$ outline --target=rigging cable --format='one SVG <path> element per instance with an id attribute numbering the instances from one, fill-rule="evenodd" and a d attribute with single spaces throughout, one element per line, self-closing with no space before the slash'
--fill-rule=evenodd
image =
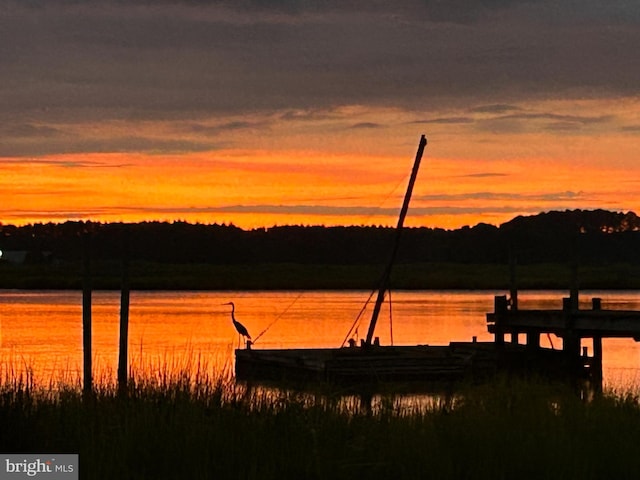
<path id="1" fill-rule="evenodd" d="M 284 315 L 297 301 L 305 292 L 303 290 L 296 298 L 265 328 L 252 342 L 252 344 L 255 344 L 261 336 L 265 334 L 277 321 L 281 319 Z"/>
<path id="2" fill-rule="evenodd" d="M 373 290 L 370 294 L 368 298 L 361 309 L 345 337 L 341 345 L 343 347 L 351 335 L 355 328 L 357 331 L 357 326 L 365 310 L 371 299 L 377 290 Z"/>
<path id="3" fill-rule="evenodd" d="M 552 350 L 556 350 L 555 349 L 550 333 L 547 333 L 547 337 L 551 345 Z"/>
<path id="4" fill-rule="evenodd" d="M 371 293 L 360 311 L 356 317 L 353 323 L 345 337 L 341 345 L 342 348 L 355 330 L 357 334 L 357 329 L 362 316 L 367 306 L 378 289 L 374 289 Z M 405 182 L 409 175 L 404 175 L 396 184 L 391 190 L 380 202 L 375 209 L 379 210 L 397 190 L 403 182 Z M 370 214 L 366 219 L 370 219 L 374 214 Z M 393 337 L 390 342 L 393 344 Z"/>
<path id="5" fill-rule="evenodd" d="M 396 192 L 401 185 L 406 182 L 407 178 L 409 178 L 410 174 L 404 174 L 398 181 L 389 192 L 375 207 L 372 212 L 365 216 L 361 216 L 363 224 L 368 223 L 375 214 L 376 211 L 380 211 L 383 205 L 387 203 L 387 202 Z"/>

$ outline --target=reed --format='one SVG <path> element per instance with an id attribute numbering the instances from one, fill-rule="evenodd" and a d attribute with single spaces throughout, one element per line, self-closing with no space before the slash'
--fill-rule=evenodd
<path id="1" fill-rule="evenodd" d="M 356 396 L 346 397 L 331 392 L 311 393 L 259 388 L 236 384 L 229 372 L 211 376 L 205 365 L 174 371 L 169 364 L 166 369 L 132 376 L 126 392 L 119 392 L 115 383 L 97 383 L 92 396 L 83 396 L 80 385 L 37 386 L 24 377 L 4 377 L 0 386 L 0 450 L 6 452 L 79 453 L 82 479 L 135 479 L 316 478 L 320 479 L 377 478 L 635 478 L 640 467 L 640 407 L 635 392 L 609 392 L 587 402 L 567 386 L 536 381 L 498 379 L 489 384 L 464 388 L 454 396 L 414 397 L 378 396 L 371 410 L 362 405 Z"/>

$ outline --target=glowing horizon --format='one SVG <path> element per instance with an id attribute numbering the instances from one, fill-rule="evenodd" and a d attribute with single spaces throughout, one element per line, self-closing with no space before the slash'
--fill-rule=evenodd
<path id="1" fill-rule="evenodd" d="M 406 225 L 453 228 L 481 223 L 500 224 L 518 215 L 572 209 L 640 210 L 640 89 L 636 45 L 640 43 L 637 6 L 616 0 L 604 5 L 587 2 L 578 9 L 551 0 L 499 2 L 420 2 L 401 0 L 390 5 L 327 1 L 320 5 L 292 2 L 258 5 L 254 2 L 178 1 L 163 2 L 92 0 L 82 3 L 59 0 L 22 2 L 0 0 L 7 28 L 0 31 L 0 45 L 12 45 L 0 59 L 0 186 L 4 195 L 0 207 L 0 223 L 19 224 L 72 220 L 115 221 L 180 221 L 233 224 L 246 229 L 278 225 L 394 225 L 420 135 L 425 132 L 429 140 Z"/>
<path id="2" fill-rule="evenodd" d="M 80 154 L 44 157 L 10 166 L 13 195 L 3 204 L 0 223 L 18 225 L 76 220 L 104 222 L 177 221 L 211 224 L 232 224 L 245 229 L 269 227 L 279 225 L 395 225 L 413 158 L 388 156 L 329 155 L 319 152 L 214 151 L 161 157 L 139 154 Z M 625 174 L 620 167 L 585 167 L 578 176 L 572 163 L 563 168 L 552 160 L 528 159 L 492 161 L 490 171 L 483 169 L 483 160 L 464 159 L 465 170 L 460 169 L 460 161 L 430 157 L 427 151 L 415 190 L 406 225 L 452 229 L 484 223 L 498 225 L 518 215 L 532 215 L 549 210 L 598 209 L 629 212 L 640 199 L 631 192 L 621 199 L 620 178 Z M 293 171 L 287 166 L 304 157 L 310 163 Z M 389 164 L 398 167 L 392 176 L 381 170 Z M 3 189 L 8 192 L 12 188 L 4 171 Z M 344 164 L 350 165 L 349 173 L 345 173 Z"/>

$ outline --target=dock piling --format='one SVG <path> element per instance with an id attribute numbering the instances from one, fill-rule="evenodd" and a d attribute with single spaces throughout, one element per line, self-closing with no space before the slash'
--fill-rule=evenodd
<path id="1" fill-rule="evenodd" d="M 597 335 L 593 337 L 593 353 L 592 376 L 595 385 L 601 389 L 602 387 L 603 374 L 602 365 L 602 337 Z"/>
<path id="2" fill-rule="evenodd" d="M 602 309 L 601 304 L 602 299 L 600 298 L 595 297 L 593 298 L 592 299 L 592 309 L 595 310 L 600 310 Z"/>
<path id="3" fill-rule="evenodd" d="M 126 391 L 128 375 L 128 333 L 129 315 L 130 297 L 129 274 L 129 232 L 125 225 L 123 232 L 122 245 L 121 285 L 120 319 L 119 342 L 119 350 L 117 378 L 119 391 L 122 392 Z"/>
<path id="4" fill-rule="evenodd" d="M 501 316 L 507 314 L 508 310 L 508 301 L 506 295 L 494 296 L 494 310 L 495 314 L 494 337 L 495 344 L 498 346 L 503 346 L 505 342 L 505 333 L 502 327 Z"/>
<path id="5" fill-rule="evenodd" d="M 92 297 L 91 274 L 91 247 L 89 234 L 85 233 L 82 238 L 83 250 L 82 311 L 83 339 L 83 391 L 86 395 L 92 392 Z"/>
<path id="6" fill-rule="evenodd" d="M 526 332 L 526 345 L 529 350 L 536 350 L 540 348 L 540 333 L 537 331 L 530 330 Z"/>
<path id="7" fill-rule="evenodd" d="M 510 306 L 511 310 L 517 311 L 518 307 L 518 291 L 517 286 L 516 267 L 517 261 L 515 253 L 513 247 L 510 247 L 509 252 L 509 262 L 510 284 Z"/>

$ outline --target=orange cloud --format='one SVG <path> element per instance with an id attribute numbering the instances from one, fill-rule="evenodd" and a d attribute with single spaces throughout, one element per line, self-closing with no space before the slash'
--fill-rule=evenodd
<path id="1" fill-rule="evenodd" d="M 246 228 L 284 224 L 395 224 L 420 132 L 408 138 L 406 130 L 426 129 L 429 139 L 407 224 L 455 228 L 480 222 L 498 224 L 520 214 L 533 214 L 546 210 L 606 208 L 614 210 L 638 210 L 640 206 L 637 135 L 632 125 L 640 125 L 640 117 L 616 102 L 545 102 L 516 106 L 503 104 L 425 115 L 393 109 L 341 108 L 308 118 L 302 114 L 255 120 L 251 125 L 270 125 L 262 134 L 245 138 L 244 127 L 250 123 L 235 119 L 232 128 L 223 129 L 228 148 L 201 152 L 169 153 L 101 153 L 54 155 L 31 158 L 0 158 L 0 186 L 5 194 L 0 210 L 0 222 L 15 223 L 71 219 L 88 219 L 104 221 L 179 220 L 233 223 Z M 170 131 L 169 125 L 145 123 L 147 134 Z"/>

